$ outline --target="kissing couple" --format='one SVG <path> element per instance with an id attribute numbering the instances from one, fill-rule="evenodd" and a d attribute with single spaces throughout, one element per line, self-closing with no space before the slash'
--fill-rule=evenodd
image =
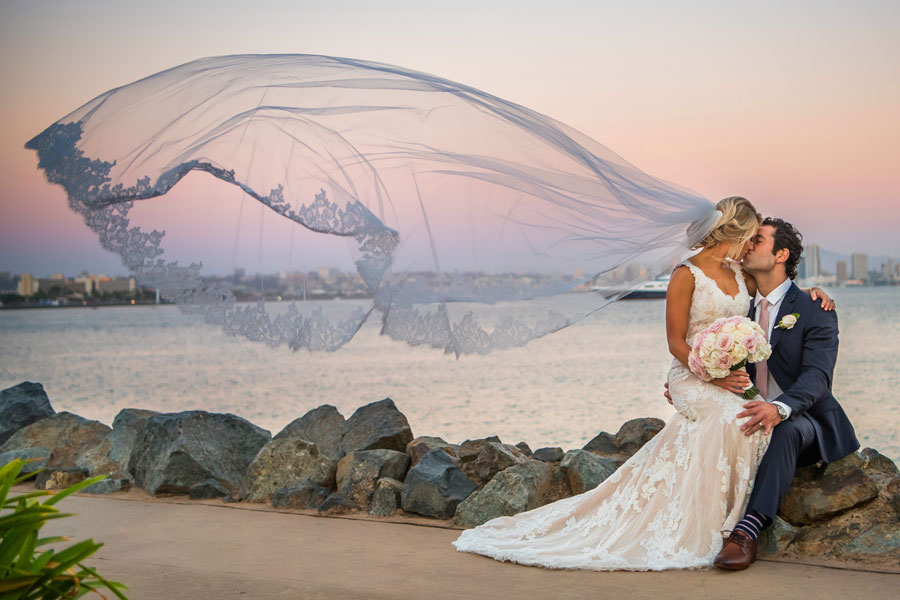
<path id="1" fill-rule="evenodd" d="M 758 535 L 771 524 L 799 466 L 836 461 L 860 448 L 853 427 L 831 391 L 838 348 L 838 325 L 833 301 L 820 289 L 802 290 L 793 282 L 802 253 L 801 236 L 791 224 L 776 218 L 763 218 L 747 199 L 729 196 L 715 205 L 721 216 L 713 230 L 698 244 L 699 251 L 674 269 L 666 298 L 666 327 L 669 349 L 674 358 L 668 377 L 666 394 L 677 413 L 655 437 L 596 488 L 513 516 L 501 516 L 464 532 L 452 543 L 459 551 L 474 552 L 499 560 L 552 568 L 643 571 L 716 566 L 728 570 L 744 570 L 755 560 Z M 694 339 L 717 319 L 744 315 L 758 324 L 772 349 L 769 358 L 711 381 L 696 375 L 688 365 Z M 760 394 L 748 402 L 742 395 L 754 382 Z"/>

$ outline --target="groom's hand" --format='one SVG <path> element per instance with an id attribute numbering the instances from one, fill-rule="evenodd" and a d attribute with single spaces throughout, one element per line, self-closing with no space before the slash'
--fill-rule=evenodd
<path id="1" fill-rule="evenodd" d="M 673 405 L 673 403 L 671 395 L 669 391 L 669 385 L 668 381 L 666 382 L 665 383 L 665 390 L 664 395 L 667 399 L 670 405 Z"/>
<path id="2" fill-rule="evenodd" d="M 767 437 L 774 427 L 781 422 L 781 418 L 778 413 L 777 407 L 773 404 L 765 401 L 754 400 L 743 405 L 746 410 L 743 411 L 737 415 L 738 418 L 749 417 L 741 427 L 747 436 L 751 435 L 764 428 L 764 433 Z"/>

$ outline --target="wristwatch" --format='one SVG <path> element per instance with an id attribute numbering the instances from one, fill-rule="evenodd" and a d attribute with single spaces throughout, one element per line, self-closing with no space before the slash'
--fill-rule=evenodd
<path id="1" fill-rule="evenodd" d="M 775 404 L 778 414 L 782 421 L 786 420 L 788 416 L 787 409 L 786 411 L 785 407 L 779 404 Z"/>

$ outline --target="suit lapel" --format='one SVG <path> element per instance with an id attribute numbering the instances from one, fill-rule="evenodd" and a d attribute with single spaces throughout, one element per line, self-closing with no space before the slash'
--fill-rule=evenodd
<path id="1" fill-rule="evenodd" d="M 791 314 L 798 295 L 800 291 L 796 284 L 792 283 L 785 295 L 776 316 L 771 335 L 770 344 L 773 350 L 781 338 L 784 330 L 778 327 L 778 324 L 785 315 Z"/>

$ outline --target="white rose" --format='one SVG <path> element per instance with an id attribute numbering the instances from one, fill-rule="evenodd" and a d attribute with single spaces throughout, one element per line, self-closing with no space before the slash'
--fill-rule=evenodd
<path id="1" fill-rule="evenodd" d="M 785 329 L 791 329 L 797 323 L 797 318 L 792 313 L 783 317 L 781 321 L 780 326 Z"/>

